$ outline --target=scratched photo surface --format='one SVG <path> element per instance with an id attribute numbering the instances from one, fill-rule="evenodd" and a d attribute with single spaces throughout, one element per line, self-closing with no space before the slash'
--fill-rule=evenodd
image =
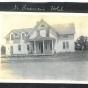
<path id="1" fill-rule="evenodd" d="M 63 13 L 64 14 L 56 13 L 57 14 L 49 13 L 3 13 L 2 16 L 2 32 L 1 41 L 2 39 L 1 48 L 1 77 L 0 79 L 4 80 L 7 79 L 17 79 L 42 80 L 54 80 L 81 81 L 88 81 L 88 16 L 86 15 L 67 14 Z"/>

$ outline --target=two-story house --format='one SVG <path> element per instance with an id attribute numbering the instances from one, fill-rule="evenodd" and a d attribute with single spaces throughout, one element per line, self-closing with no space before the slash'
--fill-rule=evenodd
<path id="1" fill-rule="evenodd" d="M 32 28 L 30 28 L 11 30 L 11 32 L 5 36 L 6 42 L 6 53 L 7 55 L 16 54 L 51 54 L 61 52 L 72 52 L 76 51 L 74 49 L 74 41 L 75 27 L 73 23 L 63 24 L 50 25 L 42 19 L 40 21 L 36 23 L 36 25 Z"/>

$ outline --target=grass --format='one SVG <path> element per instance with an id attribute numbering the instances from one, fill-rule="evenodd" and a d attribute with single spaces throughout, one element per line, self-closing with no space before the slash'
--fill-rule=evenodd
<path id="1" fill-rule="evenodd" d="M 79 52 L 69 53 L 71 52 L 65 53 L 61 53 L 55 54 L 52 56 L 43 56 L 23 57 L 24 58 L 20 57 L 18 58 L 15 57 L 7 59 L 9 58 L 1 58 L 3 59 L 2 62 L 1 67 L 3 70 L 3 72 L 8 69 L 8 71 L 4 73 L 8 73 L 9 77 L 7 78 L 13 78 L 15 77 L 19 79 L 42 79 L 59 80 L 64 80 L 81 81 L 88 81 L 88 60 L 87 62 L 88 58 L 88 51 L 81 51 L 83 52 Z M 6 78 L 4 74 L 4 77 L 1 78 Z"/>

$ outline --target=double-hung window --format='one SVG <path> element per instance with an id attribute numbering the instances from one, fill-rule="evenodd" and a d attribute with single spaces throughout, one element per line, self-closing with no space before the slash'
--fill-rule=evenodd
<path id="1" fill-rule="evenodd" d="M 63 49 L 69 49 L 69 42 L 63 42 Z"/>
<path id="2" fill-rule="evenodd" d="M 18 45 L 18 51 L 21 51 L 21 45 Z"/>

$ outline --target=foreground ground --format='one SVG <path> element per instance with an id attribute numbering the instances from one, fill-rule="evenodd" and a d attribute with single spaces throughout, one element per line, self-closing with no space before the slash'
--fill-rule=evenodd
<path id="1" fill-rule="evenodd" d="M 57 80 L 64 80 L 81 81 L 88 81 L 88 51 L 79 51 L 81 52 L 69 53 L 62 53 L 56 54 L 52 56 L 38 56 L 24 57 L 20 57 L 4 58 L 0 58 L 2 59 L 1 62 L 1 69 L 2 73 L 1 78 L 4 79 L 42 79 L 46 80 L 44 79 Z"/>

